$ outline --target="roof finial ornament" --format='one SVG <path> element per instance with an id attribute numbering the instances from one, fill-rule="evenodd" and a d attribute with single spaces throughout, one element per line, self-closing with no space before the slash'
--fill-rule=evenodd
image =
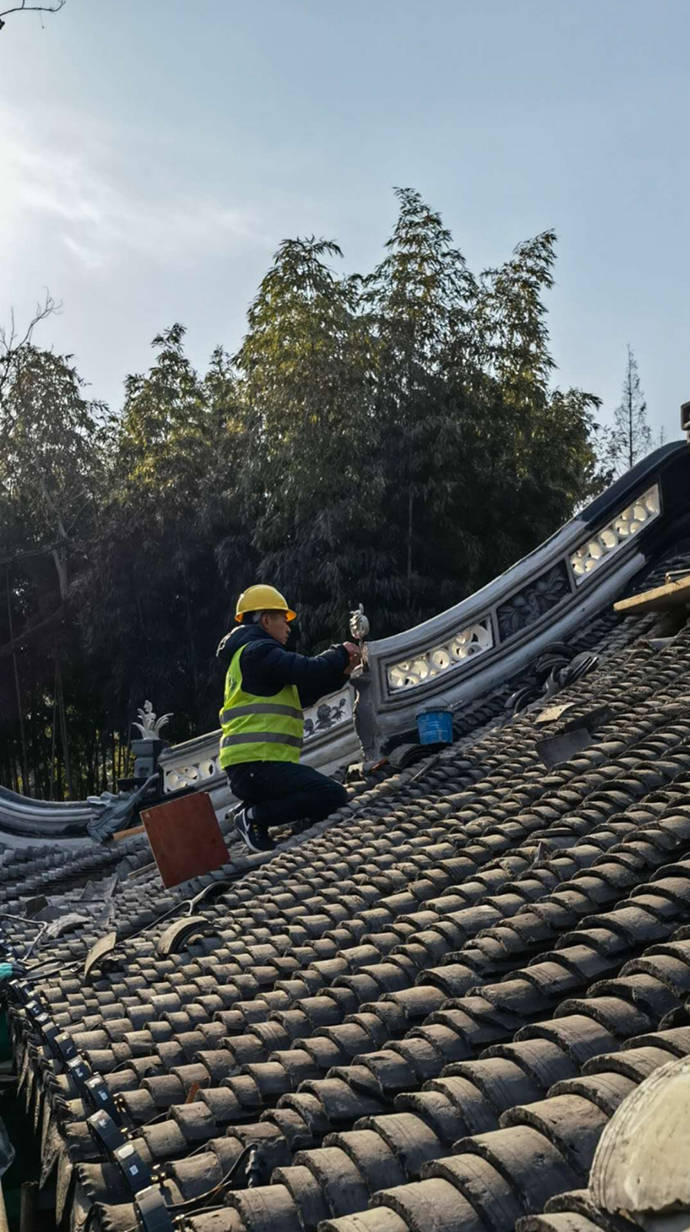
<path id="1" fill-rule="evenodd" d="M 142 739 L 159 739 L 161 730 L 167 723 L 172 716 L 172 711 L 158 718 L 152 707 L 152 703 L 147 699 L 144 704 L 143 708 L 139 708 L 137 712 L 140 722 L 134 722 L 133 726 L 139 730 Z"/>
<path id="2" fill-rule="evenodd" d="M 350 634 L 360 647 L 362 659 L 361 665 L 354 670 L 350 678 L 356 693 L 353 710 L 354 726 L 360 743 L 365 771 L 380 760 L 380 738 L 372 689 L 372 680 L 369 669 L 367 650 L 365 640 L 370 630 L 370 623 L 364 612 L 364 604 L 360 603 L 357 608 L 350 612 L 349 623 Z"/>
<path id="3" fill-rule="evenodd" d="M 352 637 L 359 642 L 363 641 L 367 636 L 370 630 L 370 624 L 368 619 L 364 612 L 363 604 L 360 602 L 357 608 L 350 612 L 349 626 Z"/>

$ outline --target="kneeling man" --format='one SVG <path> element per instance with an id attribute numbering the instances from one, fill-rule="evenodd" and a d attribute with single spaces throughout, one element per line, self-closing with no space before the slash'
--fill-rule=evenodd
<path id="1" fill-rule="evenodd" d="M 284 650 L 295 614 L 288 606 L 284 596 L 270 585 L 254 585 L 238 596 L 235 619 L 239 626 L 223 639 L 217 651 L 229 656 L 221 722 L 220 765 L 226 770 L 233 793 L 243 802 L 235 817 L 236 828 L 250 850 L 260 852 L 274 849 L 268 828 L 300 819 L 319 821 L 348 801 L 343 786 L 310 767 L 299 764 L 303 733 L 303 708 L 314 704 L 319 698 L 340 688 L 361 658 L 356 644 L 347 642 L 333 647 L 317 656 L 308 657 Z"/>

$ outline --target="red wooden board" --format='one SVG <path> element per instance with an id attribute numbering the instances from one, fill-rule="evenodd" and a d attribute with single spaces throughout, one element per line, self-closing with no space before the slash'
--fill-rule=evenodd
<path id="1" fill-rule="evenodd" d="M 141 811 L 141 816 L 164 886 L 169 888 L 191 878 L 217 869 L 228 861 L 228 851 L 208 794 L 200 792 Z"/>

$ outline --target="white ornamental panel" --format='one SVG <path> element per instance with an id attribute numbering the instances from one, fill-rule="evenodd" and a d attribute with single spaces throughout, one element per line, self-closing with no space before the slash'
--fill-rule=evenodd
<path id="1" fill-rule="evenodd" d="M 179 763 L 163 763 L 164 787 L 165 792 L 172 792 L 188 787 L 196 787 L 220 773 L 217 756 L 204 755 L 197 760 L 181 759 Z"/>
<path id="2" fill-rule="evenodd" d="M 494 643 L 491 621 L 488 617 L 462 630 L 448 640 L 421 653 L 413 659 L 406 660 L 387 666 L 386 673 L 389 690 L 396 693 L 416 687 L 463 665 L 466 661 L 479 655 L 492 648 Z"/>
<path id="3" fill-rule="evenodd" d="M 576 582 L 580 583 L 626 543 L 659 516 L 661 510 L 659 486 L 655 484 L 651 487 L 634 502 L 625 508 L 595 535 L 580 546 L 570 557 L 570 561 Z"/>

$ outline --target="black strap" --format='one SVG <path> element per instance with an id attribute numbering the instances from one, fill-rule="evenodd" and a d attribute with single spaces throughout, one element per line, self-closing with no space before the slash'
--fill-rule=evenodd
<path id="1" fill-rule="evenodd" d="M 101 1075 L 95 1074 L 86 1079 L 84 1084 L 87 1098 L 90 1104 L 98 1111 L 106 1111 L 115 1124 L 120 1124 L 120 1119 L 114 1101 Z"/>
<path id="2" fill-rule="evenodd" d="M 112 1152 L 113 1158 L 118 1165 L 133 1194 L 137 1193 L 144 1188 L 151 1186 L 152 1180 L 150 1171 L 148 1166 L 130 1142 L 126 1142 Z"/>
<path id="3" fill-rule="evenodd" d="M 90 1132 L 99 1149 L 105 1148 L 108 1154 L 112 1155 L 117 1148 L 124 1144 L 125 1140 L 122 1132 L 106 1111 L 98 1111 L 87 1118 L 87 1125 Z"/>
<path id="4" fill-rule="evenodd" d="M 88 1098 L 86 1084 L 87 1079 L 92 1076 L 92 1072 L 87 1062 L 82 1057 L 78 1055 L 67 1062 L 66 1070 L 69 1077 L 80 1095 L 84 1098 Z"/>
<path id="5" fill-rule="evenodd" d="M 140 1227 L 146 1232 L 173 1232 L 174 1226 L 169 1211 L 157 1186 L 151 1186 L 139 1191 L 134 1198 L 134 1205 Z"/>

